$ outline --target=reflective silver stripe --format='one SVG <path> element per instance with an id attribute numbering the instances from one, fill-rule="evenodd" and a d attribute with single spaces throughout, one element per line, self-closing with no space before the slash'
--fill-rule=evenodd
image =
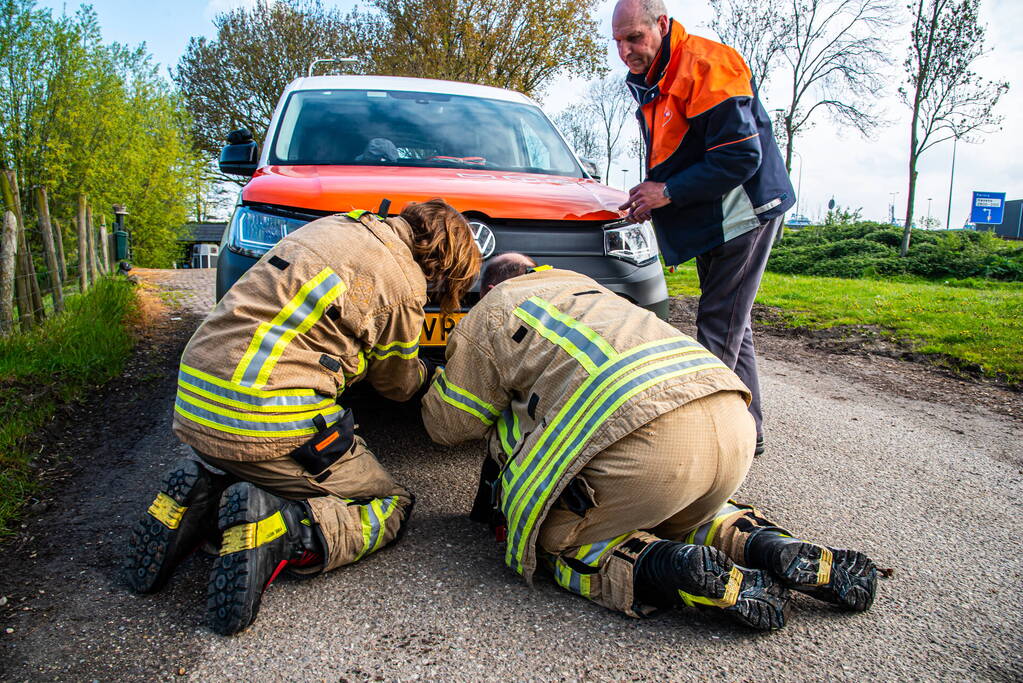
<path id="1" fill-rule="evenodd" d="M 697 545 L 706 545 L 711 532 L 719 527 L 724 518 L 741 511 L 742 509 L 727 502 L 715 515 L 713 519 L 702 525 L 689 534 L 687 542 Z"/>
<path id="2" fill-rule="evenodd" d="M 467 391 L 448 382 L 445 374 L 442 370 L 437 376 L 435 383 L 437 390 L 447 402 L 475 416 L 487 425 L 491 424 L 498 418 L 499 414 L 492 407 L 473 396 Z"/>
<path id="3" fill-rule="evenodd" d="M 627 399 L 629 395 L 642 390 L 645 385 L 662 381 L 672 375 L 693 368 L 725 367 L 718 359 L 708 354 L 692 359 L 679 361 L 650 370 L 645 367 L 640 367 L 624 376 L 629 379 L 604 398 L 599 406 L 587 410 L 588 417 L 578 430 L 574 427 L 575 419 L 564 420 L 572 423 L 576 434 L 572 441 L 560 447 L 557 455 L 553 461 L 543 464 L 547 472 L 537 483 L 529 483 L 532 491 L 524 501 L 520 500 L 526 493 L 520 486 L 515 487 L 518 495 L 510 496 L 504 511 L 508 522 L 508 529 L 506 560 L 513 569 L 521 572 L 525 544 L 537 519 L 538 512 L 551 493 L 554 484 L 558 481 L 596 427 L 614 414 L 614 405 L 621 399 Z M 540 463 L 544 461 L 545 453 L 540 452 L 516 478 L 518 483 L 539 476 Z"/>
<path id="4" fill-rule="evenodd" d="M 782 198 L 776 198 L 764 204 L 759 207 L 754 208 L 754 213 L 758 215 L 767 211 L 774 208 L 782 203 Z"/>
<path id="5" fill-rule="evenodd" d="M 198 418 L 198 422 L 214 429 L 236 434 L 250 434 L 260 436 L 295 436 L 314 433 L 319 430 L 312 417 L 295 420 L 267 421 L 268 416 L 252 416 L 264 418 L 260 420 L 249 420 L 222 414 L 187 401 L 179 392 L 175 406 L 176 411 L 189 418 Z M 338 420 L 343 410 L 338 405 L 318 413 L 330 425 Z"/>
<path id="6" fill-rule="evenodd" d="M 567 344 L 559 344 L 575 357 L 574 350 L 582 354 L 590 360 L 596 369 L 610 360 L 609 355 L 583 333 L 579 328 L 584 326 L 576 321 L 574 326 L 556 318 L 549 312 L 531 300 L 527 300 L 517 308 L 533 317 L 538 324 L 566 342 Z M 525 321 L 535 328 L 530 320 Z"/>
<path id="7" fill-rule="evenodd" d="M 295 330 L 315 314 L 319 303 L 332 289 L 344 284 L 335 273 L 329 273 L 322 282 L 308 292 L 298 307 L 280 325 L 271 325 L 260 340 L 258 349 L 249 360 L 244 372 L 239 380 L 241 384 L 254 385 L 257 381 L 266 361 L 271 355 L 276 344 L 287 334 Z M 316 320 L 321 316 L 323 311 L 319 310 Z"/>
<path id="8" fill-rule="evenodd" d="M 179 386 L 191 391 L 197 389 L 232 402 L 245 404 L 253 408 L 296 407 L 305 407 L 309 409 L 332 399 L 317 394 L 301 396 L 275 395 L 271 396 L 260 396 L 224 388 L 180 369 L 179 374 Z"/>

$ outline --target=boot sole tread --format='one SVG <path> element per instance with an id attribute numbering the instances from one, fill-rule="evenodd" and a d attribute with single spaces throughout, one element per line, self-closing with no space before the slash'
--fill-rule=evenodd
<path id="1" fill-rule="evenodd" d="M 132 529 L 123 571 L 126 580 L 132 590 L 138 593 L 150 593 L 158 591 L 165 585 L 176 565 L 191 549 L 187 542 L 195 533 L 198 527 L 194 522 L 195 512 L 186 512 L 177 529 L 170 529 L 147 512 L 140 517 Z M 180 505 L 188 506 L 194 497 L 202 476 L 201 466 L 193 460 L 185 460 L 177 467 L 165 473 L 158 491 L 167 495 Z"/>

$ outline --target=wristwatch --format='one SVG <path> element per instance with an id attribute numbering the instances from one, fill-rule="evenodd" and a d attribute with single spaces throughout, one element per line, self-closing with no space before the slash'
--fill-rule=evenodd
<path id="1" fill-rule="evenodd" d="M 665 184 L 662 190 L 662 194 L 665 199 L 666 199 L 670 202 L 672 198 L 671 198 L 667 184 Z"/>

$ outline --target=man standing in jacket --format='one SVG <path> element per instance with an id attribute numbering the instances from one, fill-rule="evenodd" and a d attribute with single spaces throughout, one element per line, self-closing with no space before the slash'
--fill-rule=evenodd
<path id="1" fill-rule="evenodd" d="M 507 539 L 505 563 L 529 580 L 542 559 L 562 587 L 611 609 L 642 617 L 654 608 L 701 606 L 718 609 L 752 628 L 765 630 L 783 627 L 789 588 L 851 610 L 867 610 L 874 597 L 877 570 L 865 554 L 799 541 L 753 511 L 728 500 L 744 479 L 752 459 L 755 429 L 747 407 L 749 392 L 735 374 L 693 339 L 581 274 L 537 266 L 522 254 L 506 254 L 490 260 L 481 283 L 481 299 L 449 336 L 446 367 L 438 371 L 423 401 L 423 421 L 433 441 L 448 445 L 487 436 L 488 453 L 472 518 L 489 522 Z"/>
<path id="2" fill-rule="evenodd" d="M 640 106 L 637 115 L 647 148 L 647 179 L 630 190 L 629 202 L 621 206 L 635 222 L 652 220 L 666 265 L 678 265 L 696 256 L 701 292 L 697 317 L 698 340 L 737 373 L 752 393 L 751 411 L 757 426 L 756 454 L 763 452 L 762 410 L 751 326 L 751 310 L 776 232 L 780 229 L 784 212 L 795 203 L 795 194 L 773 136 L 770 119 L 760 101 L 749 69 L 740 55 L 730 47 L 687 33 L 683 26 L 669 17 L 662 0 L 620 0 L 615 8 L 611 28 L 622 60 L 628 67 L 627 85 Z"/>

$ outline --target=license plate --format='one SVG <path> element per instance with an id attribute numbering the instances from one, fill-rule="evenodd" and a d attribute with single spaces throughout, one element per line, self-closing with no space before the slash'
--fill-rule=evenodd
<path id="1" fill-rule="evenodd" d="M 446 345 L 448 336 L 452 330 L 454 326 L 465 314 L 461 313 L 457 313 L 442 319 L 441 315 L 437 313 L 426 313 L 420 340 L 420 346 L 441 346 Z"/>

